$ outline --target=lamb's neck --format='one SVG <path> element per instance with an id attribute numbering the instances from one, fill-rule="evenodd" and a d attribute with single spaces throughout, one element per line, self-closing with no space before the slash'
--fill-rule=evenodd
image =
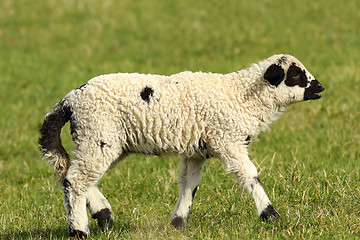
<path id="1" fill-rule="evenodd" d="M 237 100 L 244 109 L 257 124 L 260 125 L 261 129 L 265 128 L 274 121 L 278 119 L 282 113 L 286 110 L 287 106 L 279 105 L 274 97 L 274 89 L 270 87 L 263 80 L 259 80 L 262 76 L 262 72 L 258 64 L 253 64 L 248 68 L 240 71 L 233 74 L 236 84 L 235 90 L 237 95 Z"/>
<path id="2" fill-rule="evenodd" d="M 288 107 L 284 106 L 280 106 L 274 103 L 274 100 L 263 96 L 261 95 L 255 97 L 244 104 L 244 107 L 250 109 L 256 109 L 256 111 L 250 111 L 252 117 L 257 120 L 257 124 L 259 125 L 261 130 L 265 129 L 273 122 L 277 120 L 286 109 Z"/>

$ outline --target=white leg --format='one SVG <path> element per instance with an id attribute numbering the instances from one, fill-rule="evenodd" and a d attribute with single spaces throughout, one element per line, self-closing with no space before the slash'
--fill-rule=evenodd
<path id="1" fill-rule="evenodd" d="M 92 217 L 92 218 L 97 219 L 99 227 L 102 229 L 112 226 L 113 220 L 111 208 L 110 204 L 100 191 L 96 185 L 91 185 L 93 186 L 90 186 L 86 194 L 86 198 L 87 202 L 86 204 L 89 210 Z"/>
<path id="2" fill-rule="evenodd" d="M 108 227 L 111 227 L 113 223 L 113 219 L 111 206 L 108 201 L 100 191 L 97 186 L 98 185 L 91 185 L 87 191 L 86 196 L 86 205 L 93 219 L 96 219 L 98 222 L 98 226 L 103 230 Z M 113 162 L 111 164 L 108 170 L 116 166 L 119 162 L 125 158 L 126 158 L 127 154 L 123 154 L 123 155 Z"/>
<path id="3" fill-rule="evenodd" d="M 74 160 L 72 161 L 63 184 L 64 196 L 64 205 L 67 212 L 68 220 L 68 228 L 70 236 L 85 237 L 89 234 L 88 221 L 86 209 L 86 205 L 87 205 L 93 218 L 97 218 L 100 228 L 110 224 L 112 220 L 110 205 L 105 198 L 96 187 L 97 182 L 98 182 L 118 156 L 118 149 L 113 150 L 110 146 L 104 143 L 92 142 L 90 140 L 81 145 L 76 146 L 74 154 Z"/>
<path id="4" fill-rule="evenodd" d="M 190 209 L 196 192 L 201 180 L 203 166 L 206 160 L 201 158 L 194 158 L 189 159 L 183 159 L 180 174 L 180 181 L 179 179 L 180 186 L 180 190 L 179 199 L 177 203 L 173 213 L 171 217 L 171 224 L 177 228 L 184 227 L 189 215 Z"/>
<path id="5" fill-rule="evenodd" d="M 221 160 L 222 160 L 226 167 L 227 172 L 233 173 L 241 185 L 246 188 L 254 200 L 259 218 L 264 221 L 271 221 L 276 220 L 280 218 L 280 216 L 274 209 L 260 182 L 255 165 L 249 159 L 247 151 L 245 147 L 240 147 L 240 149 L 231 149 L 231 147 L 227 147 L 228 152 L 220 156 Z"/>
<path id="6" fill-rule="evenodd" d="M 87 237 L 89 233 L 87 213 L 86 210 L 86 201 L 85 192 L 82 186 L 79 189 L 79 184 L 75 181 L 73 179 L 69 180 L 66 177 L 63 183 L 64 198 L 63 199 L 65 209 L 67 213 L 67 220 L 68 230 L 71 237 L 75 237 L 76 236 L 80 238 Z"/>

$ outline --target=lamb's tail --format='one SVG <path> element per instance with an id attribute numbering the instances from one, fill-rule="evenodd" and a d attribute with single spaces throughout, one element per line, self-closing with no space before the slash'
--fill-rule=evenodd
<path id="1" fill-rule="evenodd" d="M 58 182 L 61 184 L 63 183 L 65 176 L 70 165 L 70 159 L 68 154 L 62 145 L 60 136 L 62 127 L 70 120 L 72 113 L 70 107 L 66 106 L 63 100 L 54 106 L 51 111 L 47 114 L 40 130 L 40 135 L 41 135 L 39 139 L 40 149 L 42 152 L 44 158 L 47 159 L 49 164 L 53 166 L 53 168 L 57 175 Z"/>

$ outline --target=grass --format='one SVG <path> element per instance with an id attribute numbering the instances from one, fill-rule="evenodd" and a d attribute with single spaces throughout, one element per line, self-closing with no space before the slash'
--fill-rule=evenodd
<path id="1" fill-rule="evenodd" d="M 282 216 L 282 222 L 269 224 L 258 221 L 252 199 L 230 176 L 225 174 L 223 167 L 216 159 L 211 159 L 205 166 L 202 183 L 195 199 L 188 229 L 178 231 L 169 226 L 169 219 L 178 194 L 177 183 L 178 157 L 131 156 L 103 178 L 99 186 L 112 205 L 115 217 L 115 229 L 101 233 L 92 220 L 90 227 L 92 239 L 280 239 L 284 238 L 303 239 L 360 239 L 360 152 L 359 148 L 360 138 L 360 60 L 359 1 L 350 1 L 345 4 L 334 0 L 288 2 L 284 0 L 234 1 L 181 1 L 125 0 L 45 1 L 0 1 L 0 134 L 0 239 L 67 239 L 66 218 L 62 203 L 62 193 L 56 184 L 55 175 L 40 157 L 37 147 L 38 131 L 45 113 L 70 90 L 81 85 L 93 76 L 113 72 L 136 72 L 170 74 L 185 70 L 226 73 L 239 70 L 254 62 L 280 52 L 293 54 L 299 58 L 326 88 L 322 100 L 292 105 L 284 116 L 250 146 L 250 154 L 259 171 L 262 182 L 270 198 Z M 64 131 L 64 144 L 68 150 L 72 146 L 68 132 Z"/>

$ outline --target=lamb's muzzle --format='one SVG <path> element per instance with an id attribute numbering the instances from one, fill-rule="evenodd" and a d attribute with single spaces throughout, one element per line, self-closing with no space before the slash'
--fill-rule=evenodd
<path id="1" fill-rule="evenodd" d="M 320 93 L 324 91 L 326 89 L 315 79 L 310 82 L 310 86 L 305 89 L 304 96 L 304 100 L 315 100 L 321 98 L 321 97 Z"/>

